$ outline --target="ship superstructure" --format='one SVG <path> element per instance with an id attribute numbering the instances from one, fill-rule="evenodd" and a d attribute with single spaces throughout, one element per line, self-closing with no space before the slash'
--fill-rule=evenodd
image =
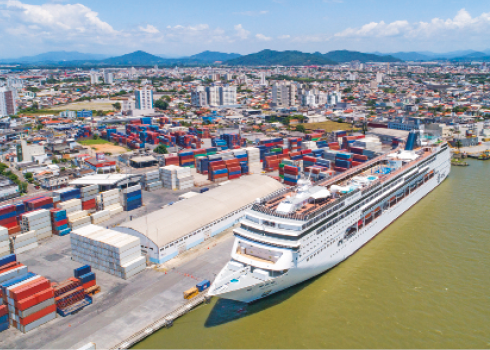
<path id="1" fill-rule="evenodd" d="M 445 142 L 421 145 L 413 150 L 415 140 L 409 138 L 406 149 L 397 149 L 338 175 L 333 178 L 312 184 L 308 179 L 299 181 L 298 186 L 285 189 L 274 196 L 258 199 L 234 231 L 235 238 L 230 261 L 217 276 L 208 294 L 246 302 L 250 302 L 270 295 L 313 277 L 337 265 L 355 252 L 436 187 L 447 177 L 450 171 L 450 150 Z"/>

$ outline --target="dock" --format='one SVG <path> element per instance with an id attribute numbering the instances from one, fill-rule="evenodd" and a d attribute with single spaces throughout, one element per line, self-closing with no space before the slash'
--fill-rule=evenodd
<path id="1" fill-rule="evenodd" d="M 174 320 L 184 315 L 190 311 L 194 308 L 203 303 L 208 299 L 207 293 L 200 293 L 199 295 L 189 301 L 189 302 L 166 315 L 160 319 L 152 323 L 135 333 L 131 336 L 114 347 L 113 346 L 112 350 L 124 350 L 128 349 L 134 345 L 141 341 L 155 332 L 165 327 L 171 327 Z"/>
<path id="2" fill-rule="evenodd" d="M 206 294 L 202 293 L 189 300 L 183 299 L 183 292 L 205 279 L 212 281 L 229 260 L 234 239 L 231 228 L 187 252 L 158 269 L 150 267 L 127 281 L 94 269 L 97 276 L 97 282 L 102 291 L 94 296 L 93 303 L 74 315 L 60 317 L 26 334 L 11 328 L 3 332 L 0 338 L 0 348 L 31 349 L 77 349 L 89 342 L 95 342 L 97 349 L 127 349 L 159 329 L 171 326 L 174 320 L 206 301 Z M 40 274 L 56 282 L 73 276 L 73 269 L 81 265 L 71 259 L 69 236 L 54 236 L 42 242 L 38 248 L 18 255 L 18 259 L 29 267 L 30 271 Z"/>

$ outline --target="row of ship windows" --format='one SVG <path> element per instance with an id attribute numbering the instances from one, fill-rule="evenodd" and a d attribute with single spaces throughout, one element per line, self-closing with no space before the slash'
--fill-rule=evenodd
<path id="1" fill-rule="evenodd" d="M 198 230 L 195 231 L 175 241 L 168 244 L 164 247 L 160 248 L 160 251 L 170 248 L 187 239 L 197 234 L 205 231 L 215 225 L 237 214 L 238 213 L 243 211 L 251 207 L 251 205 L 247 205 L 211 223 Z"/>

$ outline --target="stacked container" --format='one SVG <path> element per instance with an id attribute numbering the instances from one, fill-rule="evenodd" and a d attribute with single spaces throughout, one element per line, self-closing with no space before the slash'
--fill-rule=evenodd
<path id="1" fill-rule="evenodd" d="M 89 224 L 90 224 L 91 220 L 90 219 L 89 212 L 85 210 L 80 210 L 82 211 L 76 211 L 69 213 L 67 213 L 67 217 L 69 225 L 72 231 L 75 229 L 83 227 Z"/>
<path id="2" fill-rule="evenodd" d="M 81 198 L 81 194 L 80 189 L 72 187 L 68 187 L 66 188 L 53 191 L 54 196 L 55 195 L 59 195 L 60 200 L 61 202 L 65 202 L 74 199 L 79 199 Z"/>
<path id="3" fill-rule="evenodd" d="M 101 195 L 102 209 L 109 211 L 111 217 L 123 211 L 123 208 L 120 203 L 120 196 L 119 189 L 113 189 L 115 190 L 111 190 L 104 192 L 102 192 Z"/>
<path id="4" fill-rule="evenodd" d="M 92 186 L 87 186 L 83 187 L 80 189 L 81 195 L 81 200 L 82 208 L 83 210 L 92 211 L 96 210 L 96 199 L 98 192 L 98 185 L 90 185 Z"/>
<path id="5" fill-rule="evenodd" d="M 75 310 L 70 310 L 85 300 L 85 291 L 80 279 L 76 278 L 70 278 L 59 283 L 53 283 L 54 298 L 55 302 L 56 310 L 60 315 L 64 317 L 71 313 Z M 81 308 L 87 304 L 82 304 L 81 307 L 76 307 L 76 312 Z M 72 312 L 67 311 L 69 310 Z"/>
<path id="6" fill-rule="evenodd" d="M 179 158 L 178 154 L 174 153 L 170 153 L 172 154 L 166 154 L 164 155 L 165 163 L 166 166 L 171 165 L 179 166 Z"/>
<path id="7" fill-rule="evenodd" d="M 0 225 L 6 228 L 7 228 L 9 234 L 13 234 L 21 231 L 20 227 L 17 222 L 17 215 L 16 206 L 12 205 L 5 205 L 0 207 Z"/>
<path id="8" fill-rule="evenodd" d="M 104 191 L 106 192 L 101 192 L 101 204 L 103 209 L 106 209 L 111 206 L 118 204 L 120 204 L 120 194 L 119 189 L 112 189 L 114 190 Z"/>
<path id="9" fill-rule="evenodd" d="M 284 165 L 283 170 L 284 174 L 283 176 L 284 180 L 284 184 L 291 186 L 296 186 L 297 182 L 300 178 L 299 169 L 299 167 L 288 165 Z"/>
<path id="10" fill-rule="evenodd" d="M 187 189 L 193 187 L 194 183 L 194 180 L 191 174 L 191 169 L 189 168 L 179 167 L 171 165 L 160 168 L 160 172 L 164 187 L 176 190 L 179 189 Z"/>
<path id="11" fill-rule="evenodd" d="M 71 229 L 68 225 L 68 220 L 66 212 L 66 210 L 58 209 L 53 209 L 49 212 L 51 212 L 51 218 L 52 230 L 53 234 L 60 235 L 58 236 L 63 236 L 70 233 Z"/>
<path id="12" fill-rule="evenodd" d="M 163 187 L 162 182 L 160 179 L 159 169 L 154 171 L 148 172 L 144 174 L 145 189 L 150 192 L 159 189 Z"/>
<path id="13" fill-rule="evenodd" d="M 65 209 L 67 214 L 74 212 L 83 210 L 82 209 L 81 200 L 79 199 L 73 199 L 65 202 L 61 202 L 57 205 L 59 209 Z"/>
<path id="14" fill-rule="evenodd" d="M 228 179 L 228 169 L 227 169 L 225 161 L 219 160 L 221 161 L 213 161 L 209 163 L 209 166 L 208 179 L 215 182 L 220 182 L 227 181 Z"/>
<path id="15" fill-rule="evenodd" d="M 133 210 L 142 206 L 142 199 L 141 186 L 139 185 L 138 185 L 122 189 L 123 197 L 123 206 L 125 211 L 129 211 Z"/>
<path id="16" fill-rule="evenodd" d="M 10 238 L 10 245 L 13 252 L 17 254 L 25 252 L 37 247 L 38 245 L 38 238 L 35 230 L 24 233 L 18 234 Z"/>
<path id="17" fill-rule="evenodd" d="M 38 327 L 56 318 L 56 308 L 54 300 L 54 293 L 49 280 L 43 277 L 27 271 L 26 267 L 16 261 L 16 256 L 12 253 L 7 260 L 0 261 L 0 285 L 2 294 L 2 298 L 8 309 L 9 324 L 25 333 Z"/>
<path id="18" fill-rule="evenodd" d="M 260 149 L 252 147 L 247 147 L 249 148 L 246 148 L 248 163 L 249 163 L 249 167 L 256 166 L 258 166 L 260 163 Z"/>
<path id="19" fill-rule="evenodd" d="M 42 196 L 37 198 L 32 199 L 25 201 L 26 211 L 33 211 L 39 209 L 52 209 L 53 207 L 53 198 L 51 197 Z"/>
<path id="20" fill-rule="evenodd" d="M 103 210 L 94 213 L 90 216 L 92 225 L 93 224 L 98 224 L 111 218 L 109 210 Z"/>
<path id="21" fill-rule="evenodd" d="M 194 155 L 193 151 L 183 151 L 179 153 L 179 159 L 181 168 L 182 167 L 194 167 L 195 163 L 194 162 Z"/>
<path id="22" fill-rule="evenodd" d="M 9 238 L 8 229 L 2 226 L 0 226 L 0 259 L 4 256 L 9 255 L 11 252 Z"/>
<path id="23" fill-rule="evenodd" d="M 23 232 L 35 231 L 38 240 L 52 236 L 52 231 L 51 218 L 50 211 L 45 209 L 41 209 L 32 212 L 21 214 L 21 227 Z"/>
<path id="24" fill-rule="evenodd" d="M 141 255 L 140 238 L 112 230 L 105 229 L 96 225 L 91 225 L 74 231 L 71 236 L 71 241 L 72 255 L 73 259 L 81 263 L 91 265 L 92 267 L 113 275 L 126 279 L 144 270 L 146 266 L 146 261 L 145 257 Z"/>

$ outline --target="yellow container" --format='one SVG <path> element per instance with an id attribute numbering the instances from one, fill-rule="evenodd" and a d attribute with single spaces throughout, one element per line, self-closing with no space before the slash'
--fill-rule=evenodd
<path id="1" fill-rule="evenodd" d="M 184 299 L 191 299 L 197 296 L 199 292 L 197 288 L 198 287 L 194 287 L 188 290 L 183 293 Z"/>

